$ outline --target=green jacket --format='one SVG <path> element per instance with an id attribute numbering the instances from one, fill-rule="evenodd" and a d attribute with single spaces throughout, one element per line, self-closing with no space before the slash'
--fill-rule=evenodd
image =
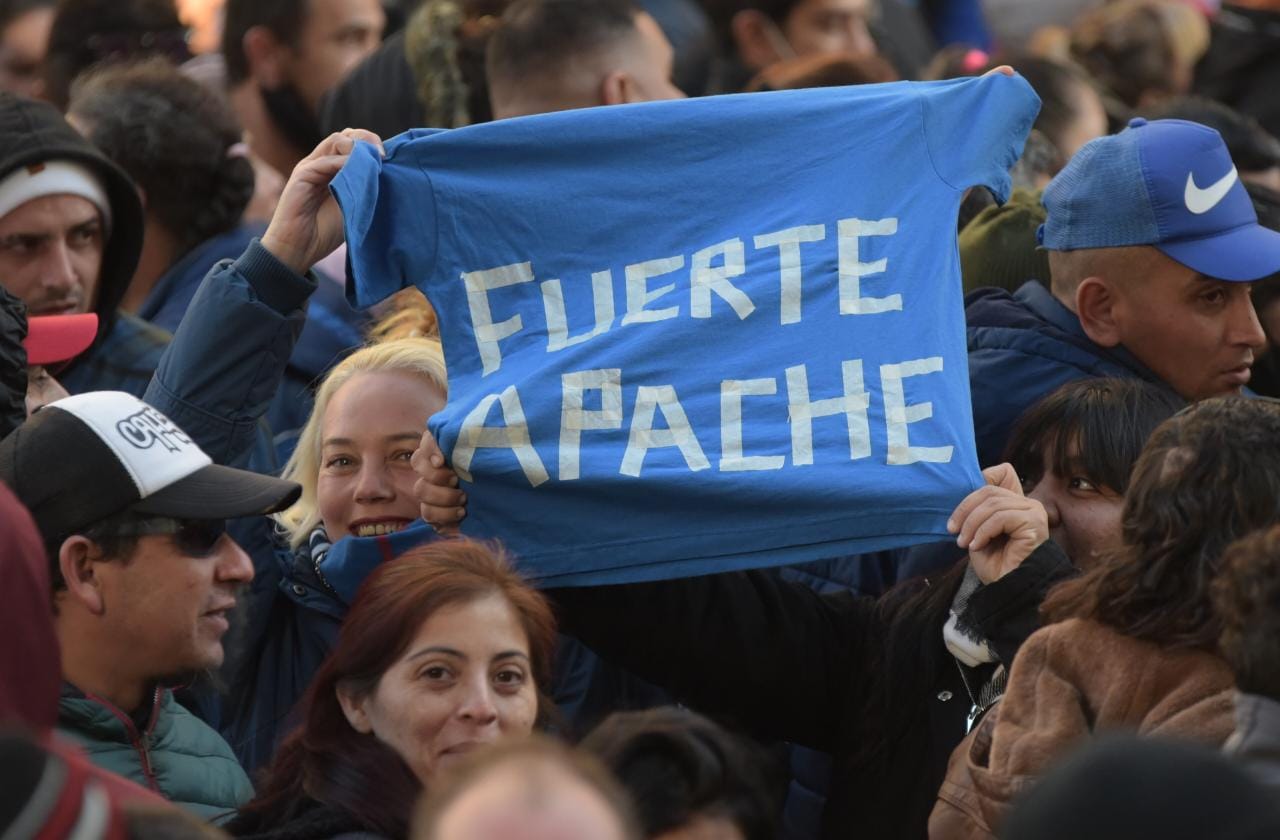
<path id="1" fill-rule="evenodd" d="M 65 684 L 59 705 L 58 733 L 80 744 L 94 764 L 150 789 L 208 820 L 226 816 L 252 798 L 254 792 L 248 777 L 235 758 L 228 744 L 218 733 L 179 704 L 168 689 L 157 688 L 147 726 L 141 732 L 130 716 L 107 702 Z"/>

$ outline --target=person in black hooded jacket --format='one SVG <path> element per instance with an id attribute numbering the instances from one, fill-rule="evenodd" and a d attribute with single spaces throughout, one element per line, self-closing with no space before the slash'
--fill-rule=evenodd
<path id="1" fill-rule="evenodd" d="M 169 338 L 168 333 L 117 309 L 133 275 L 141 249 L 143 218 L 141 203 L 133 182 L 83 137 L 50 105 L 0 92 L 0 285 L 23 300 L 31 315 L 96 312 L 99 323 L 97 335 L 91 348 L 56 375 L 70 393 L 116 389 L 142 397 Z"/>
<path id="2" fill-rule="evenodd" d="M 7 436 L 9 432 L 23 423 L 26 417 L 25 400 L 27 385 L 27 355 L 23 345 L 27 330 L 25 305 L 12 294 L 0 287 L 0 438 Z"/>

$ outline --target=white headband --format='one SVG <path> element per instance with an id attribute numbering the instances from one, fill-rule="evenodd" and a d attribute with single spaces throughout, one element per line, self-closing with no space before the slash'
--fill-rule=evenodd
<path id="1" fill-rule="evenodd" d="M 104 229 L 110 229 L 111 211 L 110 203 L 102 183 L 87 167 L 65 160 L 56 160 L 32 165 L 21 166 L 0 181 L 0 219 L 30 200 L 53 195 L 71 195 L 83 198 L 95 205 L 101 213 Z"/>

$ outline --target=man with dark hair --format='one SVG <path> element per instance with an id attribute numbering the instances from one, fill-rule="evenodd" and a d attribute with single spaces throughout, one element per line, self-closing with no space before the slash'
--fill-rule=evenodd
<path id="1" fill-rule="evenodd" d="M 386 18 L 378 0 L 227 0 L 222 44 L 231 101 L 254 153 L 285 176 L 323 138 L 318 119 L 321 98 L 379 45 Z"/>
<path id="2" fill-rule="evenodd" d="M 0 443 L 0 477 L 31 512 L 48 553 L 54 592 L 54 624 L 61 653 L 63 685 L 59 707 L 58 731 L 84 747 L 92 761 L 210 818 L 240 806 L 253 794 L 248 779 L 222 737 L 177 703 L 168 687 L 219 666 L 237 590 L 255 576 L 249 556 L 226 534 L 226 519 L 278 511 L 295 501 L 301 489 L 292 482 L 216 465 L 179 427 L 155 409 L 122 392 L 94 392 L 54 402 L 33 416 Z"/>
<path id="3" fill-rule="evenodd" d="M 51 105 L 0 92 L 0 285 L 24 301 L 32 316 L 96 312 L 99 328 L 93 346 L 69 367 L 56 372 L 59 379 L 71 394 L 91 390 L 124 390 L 141 397 L 168 341 L 168 333 L 118 309 L 138 264 L 143 228 L 143 215 L 137 189 L 129 177 L 72 128 Z"/>
<path id="4" fill-rule="evenodd" d="M 38 94 L 40 87 L 40 69 L 48 45 L 50 29 L 54 19 L 56 0 L 3 0 L 0 4 L 0 90 L 30 97 Z"/>
<path id="5" fill-rule="evenodd" d="M 163 56 L 177 65 L 191 58 L 186 39 L 187 32 L 179 17 L 173 0 L 60 0 L 50 31 L 47 52 L 44 60 L 42 96 L 62 111 L 66 110 L 72 84 L 79 75 L 91 67 L 102 64 L 126 63 L 145 57 Z"/>
<path id="6" fill-rule="evenodd" d="M 487 63 L 490 94 L 495 119 L 593 106 L 678 98 L 684 96 L 671 81 L 674 52 L 654 19 L 627 0 L 518 0 L 509 7 L 489 44 Z"/>
<path id="7" fill-rule="evenodd" d="M 1280 234 L 1260 225 L 1254 207 L 1219 133 L 1202 125 L 1178 120 L 1134 120 L 1125 132 L 1088 142 L 1048 186 L 1042 199 L 1048 214 L 1038 236 L 1049 257 L 1050 284 L 1026 283 L 1013 294 L 996 289 L 981 289 L 966 299 L 971 389 L 979 459 L 983 465 L 997 463 L 1013 421 L 1033 402 L 1065 382 L 1095 376 L 1136 377 L 1164 385 L 1188 401 L 1240 393 L 1249 380 L 1251 364 L 1266 340 L 1250 298 L 1252 283 L 1280 270 Z"/>
<path id="8" fill-rule="evenodd" d="M 882 52 L 904 77 L 913 77 L 932 55 L 934 46 L 914 2 L 904 3 L 899 0 L 708 0 L 707 5 L 718 30 L 727 62 L 721 70 L 718 86 L 727 91 L 739 91 L 754 74 L 781 60 L 809 55 L 836 54 L 867 56 Z"/>

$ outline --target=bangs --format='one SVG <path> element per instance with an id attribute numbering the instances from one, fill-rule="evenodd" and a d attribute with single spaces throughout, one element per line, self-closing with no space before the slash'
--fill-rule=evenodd
<path id="1" fill-rule="evenodd" d="M 1043 437 L 1029 445 L 1023 464 L 1014 463 L 1018 474 L 1034 484 L 1041 480 L 1046 466 L 1063 479 L 1084 478 L 1097 487 L 1104 487 L 1122 496 L 1128 488 L 1129 470 L 1118 464 L 1110 445 L 1114 442 L 1111 436 L 1103 435 L 1084 417 L 1077 417 L 1074 424 L 1065 423 L 1045 429 Z M 1130 460 L 1122 466 L 1131 466 Z"/>
<path id="2" fill-rule="evenodd" d="M 1181 401 L 1152 385 L 1140 381 L 1085 380 L 1066 384 L 1027 410 L 1015 426 L 1004 455 L 1024 480 L 1034 484 L 1042 479 L 1046 466 L 1063 478 L 1078 477 L 1121 494 L 1127 491 L 1132 468 L 1154 428 L 1181 407 Z"/>

